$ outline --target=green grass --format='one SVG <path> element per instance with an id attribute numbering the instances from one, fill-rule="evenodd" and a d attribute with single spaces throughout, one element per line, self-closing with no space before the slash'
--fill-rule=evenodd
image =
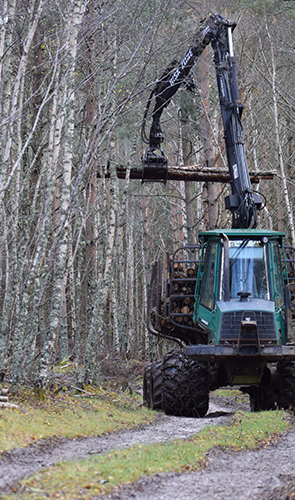
<path id="1" fill-rule="evenodd" d="M 186 441 L 176 440 L 168 443 L 144 445 L 136 445 L 124 451 L 114 451 L 100 456 L 96 455 L 87 460 L 79 461 L 65 462 L 49 468 L 22 482 L 15 497 L 27 500 L 35 500 L 47 497 L 66 500 L 78 498 L 82 500 L 91 498 L 91 495 L 97 495 L 109 492 L 118 485 L 135 481 L 144 475 L 150 475 L 155 473 L 173 471 L 180 472 L 198 470 L 206 464 L 206 451 L 214 447 L 219 447 L 241 451 L 269 445 L 278 436 L 288 428 L 287 414 L 282 411 L 254 413 L 246 413 L 239 411 L 234 416 L 229 426 L 208 427 Z M 3 500 L 14 496 L 7 497 L 3 496 Z"/>
<path id="2" fill-rule="evenodd" d="M 63 394 L 48 394 L 44 402 L 39 401 L 32 391 L 22 390 L 11 402 L 16 403 L 20 408 L 0 408 L 0 453 L 18 446 L 25 446 L 39 439 L 48 438 L 52 436 L 62 436 L 70 438 L 101 434 L 115 431 L 155 419 L 154 413 L 140 406 L 138 398 L 122 393 L 117 393 L 110 391 L 95 391 L 91 388 L 87 389 L 93 393 L 93 398 L 70 397 Z"/>
<path id="3" fill-rule="evenodd" d="M 238 403 L 245 403 L 245 404 L 249 403 L 249 395 L 244 393 L 239 390 L 235 389 L 231 389 L 221 388 L 223 389 L 218 389 L 211 393 L 221 397 L 225 397 L 230 399 Z"/>

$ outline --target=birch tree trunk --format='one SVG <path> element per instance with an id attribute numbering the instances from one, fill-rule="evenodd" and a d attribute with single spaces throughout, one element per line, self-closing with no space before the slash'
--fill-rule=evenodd
<path id="1" fill-rule="evenodd" d="M 292 243 L 292 246 L 295 247 L 295 233 L 293 213 L 288 191 L 287 180 L 285 172 L 281 142 L 280 137 L 280 127 L 278 109 L 276 81 L 276 63 L 272 38 L 268 28 L 266 24 L 267 33 L 270 41 L 271 56 L 272 70 L 272 88 L 273 108 L 275 128 L 276 147 L 276 151 L 278 166 L 283 187 L 283 191 L 284 195 L 290 231 Z M 284 231 L 283 221 L 279 220 L 279 230 Z"/>
<path id="2" fill-rule="evenodd" d="M 128 356 L 132 355 L 134 351 L 135 337 L 134 312 L 134 300 L 135 272 L 134 268 L 135 260 L 134 249 L 135 245 L 134 236 L 135 236 L 134 229 L 134 207 L 131 203 L 129 206 L 129 215 L 127 223 L 128 238 L 127 247 L 127 264 L 126 281 L 127 287 L 126 291 L 128 299 L 129 320 L 128 323 L 128 339 L 127 354 Z"/>
<path id="3" fill-rule="evenodd" d="M 259 167 L 258 162 L 257 148 L 258 140 L 258 133 L 257 128 L 255 124 L 253 114 L 252 99 L 251 92 L 248 97 L 248 105 L 250 113 L 250 116 L 253 133 L 253 139 L 252 148 L 253 152 L 254 168 L 257 172 Z M 267 218 L 269 225 L 269 229 L 273 231 L 273 222 L 268 210 L 266 206 L 264 206 L 263 210 Z M 259 191 L 259 184 L 255 186 L 255 191 Z"/>
<path id="4" fill-rule="evenodd" d="M 60 224 L 57 236 L 57 247 L 55 271 L 49 327 L 43 348 L 39 364 L 38 374 L 35 383 L 35 387 L 40 396 L 43 397 L 45 387 L 48 380 L 48 372 L 50 365 L 52 355 L 60 326 L 62 302 L 65 291 L 67 276 L 67 266 L 69 226 L 68 215 L 70 200 L 72 172 L 74 134 L 75 112 L 75 93 L 74 89 L 75 75 L 75 64 L 78 47 L 78 34 L 84 13 L 85 9 L 85 5 L 83 0 L 73 0 L 69 7 L 65 46 L 67 57 L 67 78 L 64 83 L 64 95 L 66 99 L 65 122 L 66 129 L 65 134 L 63 167 L 62 188 L 60 206 Z"/>
<path id="5" fill-rule="evenodd" d="M 142 251 L 143 273 L 143 316 L 145 320 L 144 323 L 144 343 L 145 359 L 152 359 L 154 352 L 154 339 L 152 334 L 148 330 L 146 326 L 147 302 L 148 283 L 150 278 L 149 276 L 150 270 L 148 263 L 147 247 L 146 220 L 147 217 L 146 212 L 146 202 L 143 198 L 141 201 L 142 227 L 142 236 L 141 240 L 142 244 Z"/>
<path id="6" fill-rule="evenodd" d="M 192 146 L 193 138 L 190 139 L 190 132 L 188 110 L 185 102 L 183 102 L 180 119 L 181 125 L 182 152 L 183 158 L 183 162 L 184 166 L 189 166 L 191 161 L 191 155 L 193 150 Z M 187 244 L 191 245 L 195 243 L 195 235 L 194 231 L 195 225 L 195 217 L 193 203 L 193 197 L 192 182 L 185 182 L 185 202 L 186 212 L 187 234 Z"/>
<path id="7" fill-rule="evenodd" d="M 34 35 L 40 18 L 43 12 L 44 0 L 41 0 L 35 10 L 35 6 L 32 2 L 31 17 L 27 35 L 22 46 L 22 55 L 19 62 L 17 74 L 14 80 L 12 96 L 10 105 L 7 93 L 2 102 L 2 109 L 5 126 L 2 137 L 5 141 L 5 147 L 2 139 L 0 148 L 2 156 L 0 171 L 0 206 L 2 214 L 5 215 L 4 199 L 11 180 L 14 175 L 14 182 L 10 190 L 10 195 L 6 200 L 11 214 L 9 224 L 11 233 L 16 235 L 19 222 L 20 196 L 20 181 L 21 163 L 23 152 L 21 131 L 24 95 L 24 74 L 28 63 L 29 53 Z M 5 368 L 5 351 L 8 347 L 6 340 L 9 318 L 13 311 L 13 303 L 18 306 L 21 302 L 21 313 L 15 308 L 14 313 L 21 327 L 16 329 L 16 333 L 13 339 L 13 343 L 17 348 L 14 357 L 14 369 L 19 363 L 17 356 L 20 352 L 20 346 L 25 325 L 28 318 L 28 311 L 29 297 L 25 286 L 21 290 L 20 277 L 16 278 L 18 265 L 20 262 L 20 269 L 24 268 L 25 255 L 26 251 L 22 246 L 21 252 L 16 248 L 17 242 L 13 237 L 11 247 L 8 257 L 8 266 L 6 270 L 7 276 L 0 335 L 0 378 Z M 10 92 L 11 86 L 11 59 L 8 58 L 7 73 L 1 65 L 1 89 L 3 93 Z M 6 2 L 4 6 L 12 17 L 15 13 L 15 1 L 8 6 Z M 2 28 L 0 51 L 2 52 L 5 46 L 5 28 L 3 23 Z M 13 137 L 17 137 L 16 160 L 13 164 Z M 12 44 L 12 38 L 10 28 L 7 32 L 7 44 Z M 2 54 L 1 60 L 5 56 Z"/>
<path id="8" fill-rule="evenodd" d="M 113 258 L 117 213 L 117 204 L 115 183 L 117 182 L 116 167 L 111 161 L 111 167 L 109 213 L 107 231 L 105 235 L 106 239 L 106 248 L 104 260 L 99 259 L 100 265 L 102 269 L 98 276 L 93 315 L 86 342 L 85 352 L 83 366 L 79 375 L 78 383 L 83 386 L 89 383 L 99 383 L 99 371 L 97 355 L 99 347 L 104 343 L 103 335 L 105 311 L 111 288 Z M 107 217 L 106 210 L 106 203 L 105 206 L 104 217 Z M 106 191 L 103 195 L 106 196 Z"/>
<path id="9" fill-rule="evenodd" d="M 97 278 L 97 234 L 95 224 L 96 217 L 95 216 L 97 189 L 97 167 L 96 163 L 97 157 L 95 153 L 96 149 L 95 127 L 94 121 L 97 116 L 97 102 L 95 90 L 96 83 L 95 80 L 95 42 L 91 28 L 86 28 L 86 72 L 87 76 L 86 89 L 87 94 L 86 99 L 86 127 L 87 141 L 89 145 L 87 153 L 89 157 L 88 173 L 88 177 L 85 194 L 86 194 L 86 223 L 85 227 L 86 233 L 86 251 L 87 269 L 86 274 L 87 291 L 86 289 L 87 318 L 86 318 L 88 326 L 91 324 Z M 91 27 L 94 21 L 95 14 L 94 7 L 90 5 L 87 9 L 87 13 L 85 16 L 85 21 Z"/>
<path id="10" fill-rule="evenodd" d="M 205 50 L 202 56 L 201 75 L 201 130 L 203 146 L 203 161 L 205 166 L 210 168 L 214 166 L 212 146 L 212 137 L 209 119 L 210 113 L 209 88 L 209 56 L 208 49 Z M 217 196 L 217 189 L 215 184 L 210 182 L 211 183 L 205 183 L 203 188 L 205 211 L 204 209 L 205 221 L 205 227 L 207 230 L 214 229 L 216 226 L 218 211 L 218 207 L 216 202 Z"/>
<path id="11" fill-rule="evenodd" d="M 7 137 L 9 133 L 9 128 L 7 124 L 9 119 L 10 99 L 13 72 L 11 48 L 13 36 L 11 27 L 4 17 L 1 26 L 0 49 L 0 73 L 1 113 L 3 122 L 1 127 L 0 146 L 0 153 L 1 157 L 0 168 L 0 227 L 2 244 L 1 245 L 1 256 L 4 262 L 2 269 L 4 269 L 4 288 L 1 320 L 0 325 L 0 382 L 4 379 L 6 369 L 5 366 L 5 356 L 7 352 L 9 343 L 9 323 L 13 306 L 13 289 L 15 285 L 15 273 L 16 263 L 17 256 L 14 249 L 12 254 L 9 248 L 8 241 L 8 229 L 6 213 L 6 209 L 4 203 L 4 193 L 3 189 L 9 166 L 10 165 L 4 162 Z M 7 15 L 7 20 L 14 17 L 16 0 L 3 2 L 3 14 Z M 4 60 L 4 55 L 7 50 L 8 55 Z"/>

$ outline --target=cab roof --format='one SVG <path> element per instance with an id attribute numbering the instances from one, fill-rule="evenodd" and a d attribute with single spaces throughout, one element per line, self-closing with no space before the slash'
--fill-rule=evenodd
<path id="1" fill-rule="evenodd" d="M 232 237 L 245 238 L 257 238 L 266 237 L 270 238 L 281 239 L 285 236 L 285 232 L 274 231 L 265 229 L 213 229 L 215 230 L 205 231 L 199 232 L 199 237 L 203 237 L 206 239 L 210 237 L 219 237 L 223 234 L 227 235 L 230 239 Z"/>

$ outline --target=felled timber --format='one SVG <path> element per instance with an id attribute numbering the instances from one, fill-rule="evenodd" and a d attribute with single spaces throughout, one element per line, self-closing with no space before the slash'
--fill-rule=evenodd
<path id="1" fill-rule="evenodd" d="M 230 177 L 227 169 L 223 169 L 203 167 L 199 165 L 194 165 L 190 166 L 168 166 L 167 180 L 173 180 L 213 182 L 227 183 L 230 182 Z M 255 184 L 264 179 L 274 179 L 275 173 L 274 169 L 269 171 L 263 171 L 249 172 L 251 182 Z M 153 173 L 148 180 L 145 176 L 145 181 L 160 181 L 163 177 L 163 170 L 160 166 L 159 168 L 153 168 Z M 142 179 L 142 166 L 132 166 L 130 170 L 130 179 Z M 121 165 L 117 167 L 117 174 L 118 178 L 125 179 L 127 170 L 126 166 Z M 106 169 L 105 176 L 107 179 L 110 175 L 109 169 Z M 98 177 L 102 176 L 102 170 L 99 166 L 98 171 Z"/>

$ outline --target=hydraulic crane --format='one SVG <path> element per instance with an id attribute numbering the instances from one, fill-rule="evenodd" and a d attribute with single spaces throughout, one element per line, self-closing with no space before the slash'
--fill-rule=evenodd
<path id="1" fill-rule="evenodd" d="M 232 194 L 225 198 L 225 205 L 233 214 L 232 228 L 240 228 L 257 227 L 257 210 L 261 210 L 262 202 L 258 194 L 253 192 L 251 185 L 244 147 L 243 130 L 241 122 L 243 107 L 239 99 L 237 80 L 236 60 L 233 53 L 232 32 L 236 26 L 235 22 L 228 21 L 220 15 L 211 13 L 201 24 L 195 35 L 193 45 L 189 48 L 180 62 L 173 61 L 165 71 L 151 94 L 146 107 L 142 127 L 142 139 L 150 144 L 143 158 L 143 180 L 148 173 L 151 177 L 153 169 L 162 168 L 164 181 L 167 173 L 168 161 L 161 148 L 164 138 L 160 124 L 161 115 L 182 84 L 191 90 L 194 86 L 190 74 L 195 62 L 207 45 L 211 43 L 214 53 L 214 59 L 224 130 L 224 134 Z M 152 113 L 152 122 L 148 141 L 145 134 L 145 127 L 147 115 L 153 95 L 155 96 L 155 104 Z"/>
<path id="2" fill-rule="evenodd" d="M 197 29 L 193 43 L 180 62 L 173 61 L 163 74 L 150 96 L 145 110 L 142 128 L 142 136 L 149 146 L 143 158 L 143 180 L 153 180 L 153 171 L 162 171 L 162 182 L 166 180 L 168 161 L 162 149 L 164 138 L 160 123 L 161 114 L 182 84 L 192 90 L 193 84 L 190 75 L 193 66 L 205 47 L 212 44 L 224 133 L 224 137 L 232 192 L 225 200 L 226 208 L 232 212 L 232 228 L 199 232 L 200 244 L 180 248 L 168 259 L 168 272 L 165 292 L 161 291 L 162 278 L 160 264 L 156 263 L 153 270 L 148 305 L 147 324 L 150 332 L 177 342 L 186 348 L 169 351 L 163 359 L 149 364 L 144 372 L 144 401 L 153 408 L 162 409 L 168 414 L 203 417 L 208 410 L 209 390 L 226 385 L 240 385 L 250 396 L 252 410 L 295 407 L 295 347 L 293 335 L 290 290 L 288 275 L 291 259 L 286 260 L 283 241 L 285 233 L 257 229 L 257 212 L 263 208 L 261 197 L 252 190 L 246 158 L 241 120 L 243 107 L 239 99 L 236 63 L 233 51 L 232 33 L 237 24 L 211 12 Z M 145 136 L 145 127 L 150 104 L 155 99 L 149 138 Z"/>

